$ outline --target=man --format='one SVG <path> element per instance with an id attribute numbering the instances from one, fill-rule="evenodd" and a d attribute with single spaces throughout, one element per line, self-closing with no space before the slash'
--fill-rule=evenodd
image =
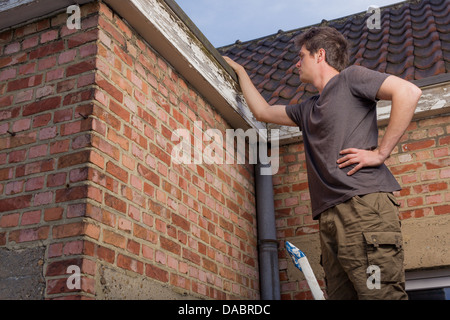
<path id="1" fill-rule="evenodd" d="M 296 38 L 300 59 L 297 65 L 301 82 L 313 84 L 320 93 L 298 105 L 283 106 L 279 105 L 270 106 L 259 93 L 242 66 L 228 58 L 224 57 L 237 74 L 245 98 L 256 120 L 290 126 L 299 126 L 303 134 L 313 218 L 319 221 L 322 254 L 321 258 L 326 280 L 328 299 L 407 299 L 404 276 L 402 238 L 398 213 L 398 203 L 391 192 L 401 190 L 399 185 L 384 163 L 408 127 L 421 94 L 421 90 L 409 82 L 394 76 L 377 72 L 358 66 L 348 67 L 348 42 L 336 29 L 313 27 Z M 392 100 L 392 106 L 389 125 L 379 146 L 376 113 L 376 100 Z"/>

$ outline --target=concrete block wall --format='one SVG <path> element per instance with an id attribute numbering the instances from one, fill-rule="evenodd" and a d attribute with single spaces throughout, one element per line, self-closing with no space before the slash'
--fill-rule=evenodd
<path id="1" fill-rule="evenodd" d="M 208 129 L 218 129 L 224 132 L 231 127 L 171 66 L 122 19 L 100 1 L 82 6 L 81 30 L 71 30 L 66 27 L 67 14 L 63 13 L 2 32 L 0 36 L 0 253 L 11 255 L 27 250 L 33 251 L 28 262 L 35 264 L 45 288 L 32 298 L 59 299 L 156 299 L 160 298 L 239 299 L 258 299 L 259 293 L 255 207 L 252 165 L 186 165 L 174 163 L 170 155 L 177 142 L 173 141 L 172 132 L 177 129 L 188 129 L 194 142 L 194 122 L 201 121 L 203 133 Z M 81 288 L 70 289 L 67 284 L 69 266 L 78 266 L 81 272 Z M 0 283 L 7 283 L 10 273 L 1 273 Z M 24 277 L 23 284 L 31 288 L 33 284 Z M 21 293 L 7 292 L 1 298 Z"/>

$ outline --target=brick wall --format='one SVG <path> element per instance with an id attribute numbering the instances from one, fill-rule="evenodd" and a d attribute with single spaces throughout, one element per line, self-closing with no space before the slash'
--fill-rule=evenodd
<path id="1" fill-rule="evenodd" d="M 450 219 L 450 117 L 445 115 L 413 121 L 386 163 L 404 190 L 395 194 L 401 204 L 400 217 L 405 225 L 406 220 L 414 224 L 414 219 L 423 219 L 435 216 L 446 216 Z M 288 240 L 301 245 L 309 260 L 321 286 L 325 290 L 325 284 L 323 280 L 323 271 L 319 263 L 320 249 L 318 230 L 318 222 L 312 220 L 306 171 L 306 166 L 303 145 L 299 143 L 285 146 L 281 149 L 280 168 L 279 174 L 274 179 L 277 230 L 280 243 L 280 275 L 282 294 L 282 299 L 312 299 L 307 282 L 301 274 L 293 265 L 284 247 L 284 240 Z M 435 250 L 435 256 L 444 255 L 447 249 L 443 247 L 433 247 L 425 250 Z M 422 248 L 409 248 L 406 243 L 405 256 L 412 255 L 414 251 Z M 380 140 L 384 133 L 385 127 L 380 127 Z M 417 237 L 417 234 L 408 235 L 404 238 Z M 424 233 L 434 233 L 431 228 Z M 424 251 L 427 244 L 422 243 Z"/>
<path id="2" fill-rule="evenodd" d="M 195 121 L 202 121 L 203 131 L 212 128 L 224 131 L 230 127 L 216 111 L 148 44 L 143 41 L 125 22 L 101 2 L 82 6 L 81 30 L 70 30 L 65 26 L 68 15 L 64 13 L 0 33 L 0 249 L 19 250 L 24 248 L 43 247 L 46 253 L 41 262 L 46 284 L 44 297 L 49 299 L 94 298 L 106 290 L 114 290 L 102 277 L 105 268 L 134 279 L 144 279 L 183 294 L 201 298 L 228 299 L 257 299 L 259 295 L 257 263 L 253 176 L 252 165 L 176 165 L 170 157 L 175 143 L 171 141 L 173 130 L 183 128 L 192 131 Z M 68 277 L 67 268 L 73 264 L 81 268 L 81 289 L 70 290 L 66 284 Z M 128 290 L 140 290 L 138 285 Z"/>

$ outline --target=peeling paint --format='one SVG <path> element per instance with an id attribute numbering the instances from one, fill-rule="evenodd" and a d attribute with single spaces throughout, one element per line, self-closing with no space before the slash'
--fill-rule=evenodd
<path id="1" fill-rule="evenodd" d="M 181 56 L 180 59 L 184 59 L 190 65 L 194 72 L 198 72 L 203 77 L 204 81 L 212 86 L 234 110 L 238 114 L 248 123 L 250 127 L 261 129 L 266 129 L 265 125 L 256 121 L 242 97 L 237 94 L 236 86 L 235 82 L 195 35 L 190 31 L 189 26 L 176 16 L 172 12 L 164 1 L 158 0 L 131 0 L 132 4 L 136 7 L 179 52 Z M 213 106 L 218 110 L 221 106 Z"/>

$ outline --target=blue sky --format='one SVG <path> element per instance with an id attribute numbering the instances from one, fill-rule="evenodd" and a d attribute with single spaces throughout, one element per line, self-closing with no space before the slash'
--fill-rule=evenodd
<path id="1" fill-rule="evenodd" d="M 175 0 L 206 37 L 215 47 L 219 47 L 231 44 L 238 40 L 244 41 L 251 40 L 276 33 L 280 30 L 287 31 L 319 23 L 324 19 L 331 20 L 362 12 L 366 12 L 371 5 L 375 5 L 379 7 L 402 2 L 401 0 Z"/>

